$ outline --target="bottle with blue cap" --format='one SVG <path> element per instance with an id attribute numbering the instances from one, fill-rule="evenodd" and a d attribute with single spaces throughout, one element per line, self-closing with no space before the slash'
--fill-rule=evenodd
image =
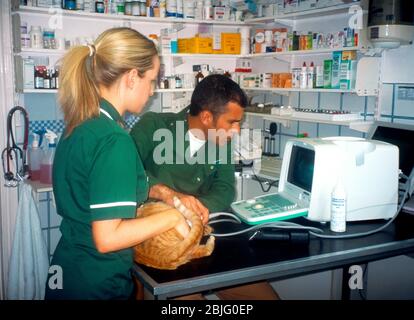
<path id="1" fill-rule="evenodd" d="M 45 137 L 48 141 L 48 147 L 44 152 L 40 168 L 40 182 L 46 184 L 52 184 L 52 170 L 54 157 L 56 149 L 56 142 L 57 136 L 53 131 L 46 129 L 46 132 Z"/>

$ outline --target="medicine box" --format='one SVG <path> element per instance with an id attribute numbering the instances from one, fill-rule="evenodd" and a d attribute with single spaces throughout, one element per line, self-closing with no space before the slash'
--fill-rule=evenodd
<path id="1" fill-rule="evenodd" d="M 331 88 L 334 89 L 339 89 L 340 85 L 340 68 L 342 57 L 342 52 L 340 51 L 334 51 L 332 55 L 332 73 Z"/>
<path id="2" fill-rule="evenodd" d="M 26 89 L 33 89 L 34 87 L 34 65 L 35 67 L 34 60 L 32 59 L 23 59 L 23 88 Z"/>
<path id="3" fill-rule="evenodd" d="M 222 49 L 224 54 L 240 54 L 241 48 L 241 34 L 239 33 L 222 33 L 221 36 Z"/>
<path id="4" fill-rule="evenodd" d="M 357 56 L 356 51 L 343 51 L 341 64 L 340 71 L 340 89 L 347 90 L 354 89 L 355 87 L 356 78 L 357 60 L 356 61 Z"/>
<path id="5" fill-rule="evenodd" d="M 331 89 L 332 79 L 332 65 L 333 61 L 331 60 L 324 60 L 324 82 L 324 88 L 327 89 Z"/>

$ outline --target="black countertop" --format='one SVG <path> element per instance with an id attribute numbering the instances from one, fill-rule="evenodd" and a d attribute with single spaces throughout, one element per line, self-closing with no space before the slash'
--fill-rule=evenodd
<path id="1" fill-rule="evenodd" d="M 170 296 L 194 292 L 266 279 L 281 279 L 335 268 L 356 263 L 362 263 L 407 253 L 414 252 L 414 216 L 401 213 L 393 223 L 381 232 L 368 236 L 352 239 L 333 240 L 316 238 L 312 236 L 308 244 L 297 244 L 279 241 L 247 241 L 251 233 L 225 238 L 217 237 L 214 251 L 211 256 L 194 260 L 174 270 L 159 270 L 136 264 L 135 269 L 137 275 L 152 294 Z M 384 224 L 386 220 L 377 220 L 365 222 L 347 222 L 347 232 L 352 233 L 370 231 Z M 244 228 L 248 226 L 225 222 L 214 226 L 216 232 L 229 232 Z M 309 221 L 304 218 L 298 218 L 291 221 L 324 229 L 327 234 L 334 234 L 329 231 L 329 224 L 324 225 Z"/>

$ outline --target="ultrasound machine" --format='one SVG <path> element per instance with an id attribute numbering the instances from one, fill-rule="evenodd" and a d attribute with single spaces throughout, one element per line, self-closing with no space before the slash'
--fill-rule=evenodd
<path id="1" fill-rule="evenodd" d="M 340 137 L 292 139 L 286 143 L 277 193 L 263 195 L 250 199 L 234 202 L 231 206 L 234 213 L 245 222 L 252 225 L 289 219 L 296 217 L 303 216 L 310 220 L 324 222 L 330 221 L 331 192 L 340 178 L 343 183 L 346 191 L 347 201 L 347 221 L 355 221 L 392 218 L 397 211 L 399 191 L 403 185 L 402 181 L 410 181 L 410 185 L 404 185 L 412 193 L 412 181 L 414 161 L 414 127 L 401 124 L 376 122 L 368 135 L 368 139 L 351 137 Z M 406 177 L 401 181 L 400 176 Z"/>

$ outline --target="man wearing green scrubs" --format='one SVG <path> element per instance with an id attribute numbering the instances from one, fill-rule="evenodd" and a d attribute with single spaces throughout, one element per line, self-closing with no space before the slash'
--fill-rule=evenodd
<path id="1" fill-rule="evenodd" d="M 235 193 L 235 172 L 232 156 L 231 140 L 233 135 L 240 133 L 240 125 L 247 102 L 245 94 L 235 82 L 223 75 L 211 75 L 202 80 L 194 90 L 191 100 L 191 105 L 178 113 L 161 113 L 147 112 L 134 127 L 131 132 L 144 165 L 149 181 L 150 190 L 149 197 L 173 205 L 173 197 L 177 196 L 185 206 L 200 214 L 204 223 L 208 223 L 208 213 L 226 211 L 234 199 Z M 239 298 L 248 299 L 274 299 L 278 297 L 267 283 L 259 283 L 220 291 L 216 294 L 223 299 L 235 299 Z"/>

